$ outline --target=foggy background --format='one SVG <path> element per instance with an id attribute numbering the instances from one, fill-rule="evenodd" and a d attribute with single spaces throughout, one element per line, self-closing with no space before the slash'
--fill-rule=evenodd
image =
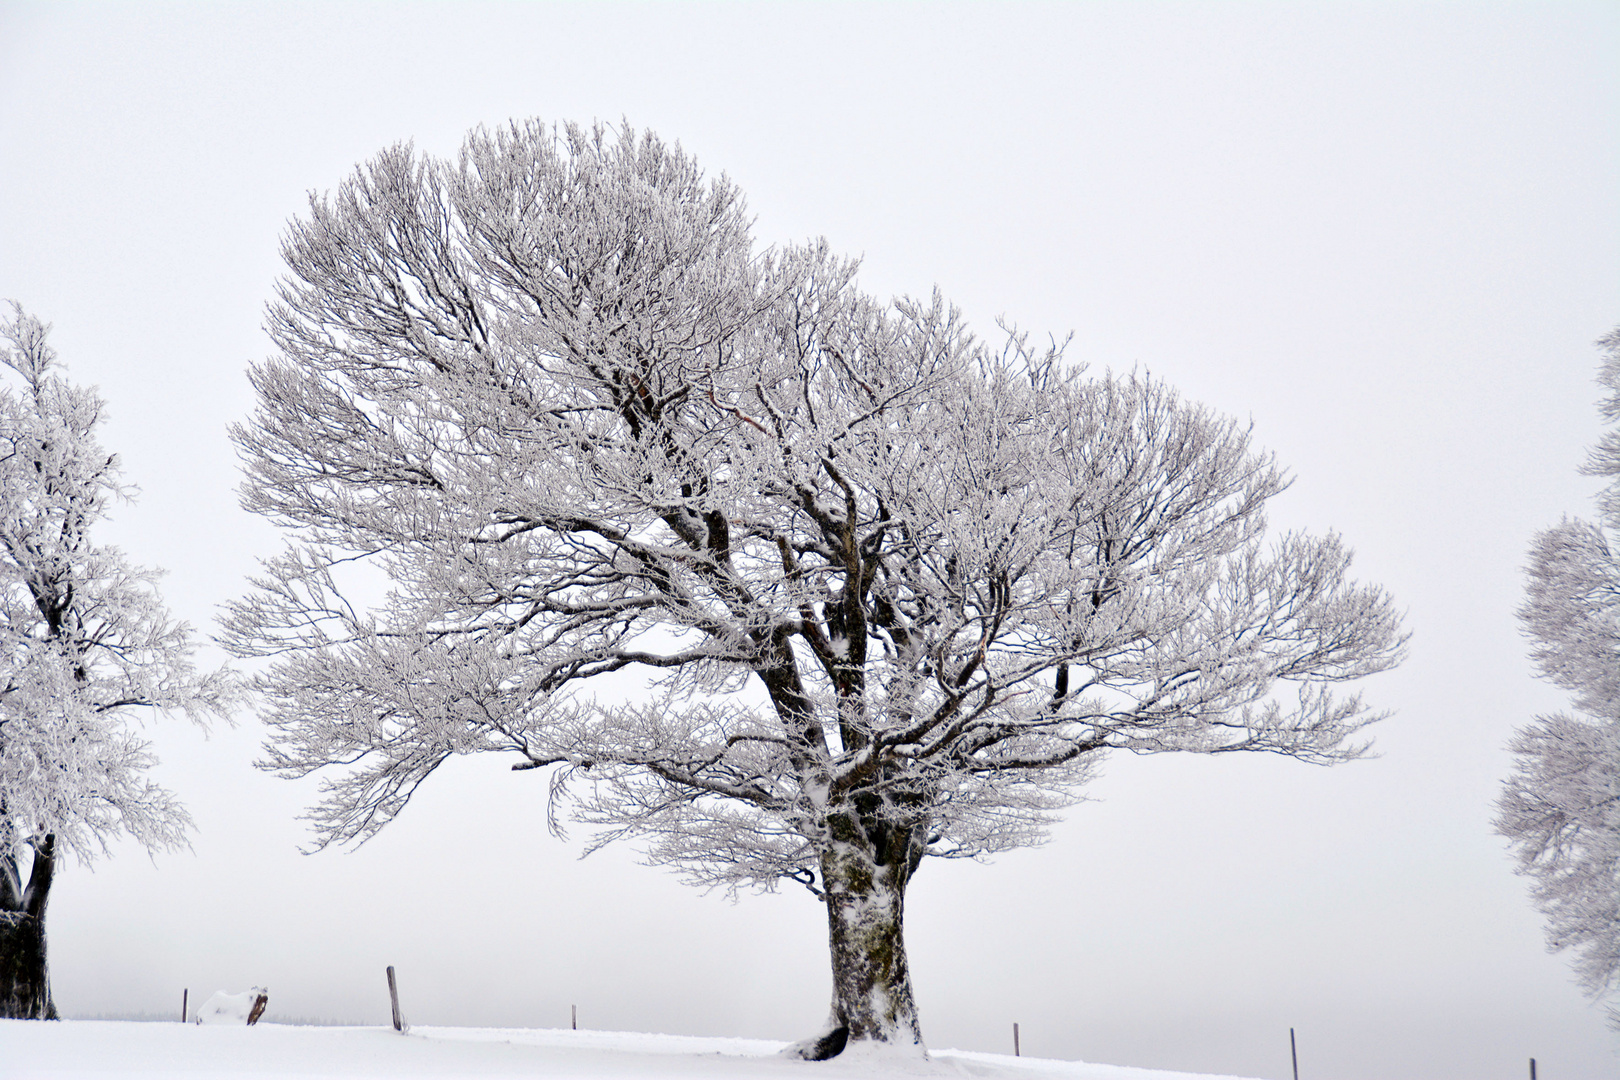
<path id="1" fill-rule="evenodd" d="M 1523 1077 L 1532 1055 L 1546 1080 L 1620 1076 L 1620 1040 L 1576 990 L 1490 825 L 1512 728 L 1564 701 L 1532 678 L 1514 616 L 1532 532 L 1589 510 L 1597 484 L 1576 471 L 1598 434 L 1595 339 L 1620 322 L 1620 6 L 1609 4 L 541 5 L 100 5 L 0 3 L 0 291 L 49 323 L 70 379 L 100 385 L 110 412 L 100 434 L 142 493 L 98 534 L 168 573 L 165 599 L 207 639 L 216 611 L 280 540 L 235 506 L 236 462 L 224 430 L 252 407 L 244 367 L 270 349 L 259 327 L 285 222 L 364 160 L 398 140 L 452 156 L 469 127 L 531 116 L 650 126 L 744 188 L 762 245 L 825 235 L 836 252 L 864 255 L 862 285 L 879 296 L 941 289 L 989 337 L 1000 315 L 1037 335 L 1074 333 L 1070 360 L 1164 377 L 1188 397 L 1245 420 L 1298 480 L 1273 507 L 1273 528 L 1337 529 L 1357 551 L 1357 576 L 1386 585 L 1408 613 L 1411 659 L 1361 688 L 1395 715 L 1375 729 L 1380 757 L 1327 770 L 1277 758 L 1116 758 L 1048 844 L 980 865 L 930 860 L 910 890 L 907 940 L 925 1037 L 932 1046 L 1009 1052 L 1016 1020 L 1025 1054 L 1268 1078 L 1288 1076 L 1290 1026 L 1309 1080 Z M 93 868 L 61 868 L 48 919 L 53 989 L 64 1016 L 179 1013 L 181 995 L 268 986 L 270 1017 L 387 1023 L 386 964 L 397 966 L 404 1013 L 417 1024 L 565 1026 L 576 1003 L 582 1027 L 794 1039 L 824 1018 L 829 990 L 823 909 L 798 887 L 732 904 L 639 865 L 627 846 L 578 861 L 585 833 L 554 840 L 544 829 L 545 778 L 489 756 L 441 768 L 399 820 L 359 851 L 298 855 L 314 790 L 252 769 L 262 731 L 247 712 L 209 737 L 177 720 L 149 724 L 169 785 L 197 818 L 194 851 L 149 857 L 127 842 Z"/>

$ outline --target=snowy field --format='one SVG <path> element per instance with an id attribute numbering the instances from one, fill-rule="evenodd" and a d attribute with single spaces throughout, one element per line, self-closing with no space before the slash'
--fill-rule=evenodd
<path id="1" fill-rule="evenodd" d="M 1022 1080 L 1222 1080 L 1206 1075 L 948 1050 L 935 1051 L 929 1061 L 843 1057 L 823 1064 L 791 1061 L 775 1056 L 783 1043 L 757 1040 L 567 1030 L 416 1027 L 405 1037 L 381 1027 L 310 1027 L 262 1023 L 251 1028 L 149 1022 L 0 1020 L 0 1075 L 7 1080 L 183 1076 L 188 1080 L 216 1077 L 422 1077 L 485 1076 L 649 1078 L 717 1077 L 729 1080 L 930 1076 Z"/>

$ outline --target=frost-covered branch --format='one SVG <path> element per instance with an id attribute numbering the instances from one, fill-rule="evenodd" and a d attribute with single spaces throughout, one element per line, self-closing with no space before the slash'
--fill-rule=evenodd
<path id="1" fill-rule="evenodd" d="M 1571 949 L 1579 985 L 1596 1000 L 1620 993 L 1620 662 L 1620 567 L 1608 539 L 1620 526 L 1620 480 L 1616 478 L 1599 498 L 1599 523 L 1569 519 L 1537 536 L 1532 546 L 1525 601 L 1519 612 L 1538 674 L 1571 694 L 1576 713 L 1539 716 L 1510 742 L 1516 765 L 1498 802 L 1497 830 L 1513 844 L 1520 872 L 1532 878 L 1532 899 L 1545 918 L 1549 949 Z M 1602 409 L 1606 420 L 1620 419 L 1620 330 L 1599 342 L 1606 354 L 1599 380 L 1612 392 Z M 1611 428 L 1593 452 L 1586 471 L 1595 475 L 1620 478 L 1620 436 Z M 1610 1009 L 1615 1025 L 1620 1028 L 1620 1009 Z"/>
<path id="2" fill-rule="evenodd" d="M 0 910 L 9 910 L 4 897 L 18 895 L 18 864 L 25 850 L 41 851 L 49 840 L 85 860 L 106 852 L 113 838 L 127 834 L 152 850 L 180 846 L 191 820 L 173 795 L 144 776 L 155 760 L 131 722 L 148 710 L 178 713 L 200 723 L 226 712 L 237 697 L 235 684 L 225 672 L 199 673 L 191 662 L 190 629 L 168 617 L 157 594 L 157 573 L 132 567 L 119 551 L 94 542 L 90 533 L 114 499 L 125 496 L 115 459 L 94 438 L 104 405 L 94 391 L 65 382 L 45 325 L 13 304 L 12 319 L 0 321 L 0 483 L 0 822 Z"/>

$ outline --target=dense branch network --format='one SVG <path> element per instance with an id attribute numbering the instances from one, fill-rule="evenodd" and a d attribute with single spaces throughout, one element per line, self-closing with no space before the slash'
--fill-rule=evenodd
<path id="1" fill-rule="evenodd" d="M 1106 751 L 1274 752 L 1325 764 L 1360 754 L 1357 733 L 1378 715 L 1332 687 L 1393 665 L 1404 640 L 1387 595 L 1348 578 L 1349 551 L 1333 536 L 1265 538 L 1264 505 L 1287 481 L 1242 429 L 1142 377 L 1091 378 L 1015 333 L 992 350 L 940 299 L 878 303 L 855 287 L 853 266 L 817 245 L 756 252 L 740 192 L 650 135 L 532 124 L 473 134 L 454 165 L 398 148 L 378 156 L 291 226 L 283 251 L 290 270 L 268 319 L 280 355 L 253 370 L 259 410 L 234 432 L 246 461 L 245 503 L 297 537 L 233 607 L 225 641 L 238 655 L 271 659 L 259 681 L 274 734 L 264 764 L 287 775 L 328 774 L 324 801 L 312 812 L 320 843 L 365 839 L 398 813 L 424 778 L 453 753 L 514 752 L 520 769 L 546 767 L 602 836 L 640 835 L 650 856 L 710 885 L 818 884 L 818 853 L 849 827 L 910 855 L 973 856 L 1034 842 Z"/>
<path id="2" fill-rule="evenodd" d="M 169 617 L 156 594 L 156 573 L 131 566 L 118 550 L 93 542 L 90 533 L 112 499 L 124 495 L 115 460 L 94 439 L 104 404 L 94 392 L 62 380 L 46 326 L 14 305 L 13 317 L 1 323 L 0 384 L 0 913 L 27 911 L 30 891 L 42 908 L 51 857 L 61 848 L 91 859 L 122 833 L 153 849 L 182 845 L 189 818 L 172 794 L 144 776 L 155 758 L 130 721 L 144 711 L 173 711 L 199 721 L 228 709 L 235 685 L 226 673 L 199 673 L 192 667 L 189 629 Z M 23 860 L 31 848 L 35 856 L 34 884 L 24 884 Z"/>
<path id="3" fill-rule="evenodd" d="M 1620 525 L 1620 430 L 1609 430 L 1591 455 L 1586 472 L 1612 479 L 1599 501 L 1599 523 L 1569 519 L 1537 536 L 1532 547 L 1525 601 L 1519 612 L 1539 675 L 1573 695 L 1574 712 L 1540 716 L 1516 733 L 1510 745 L 1516 765 L 1498 802 L 1497 830 L 1512 842 L 1520 871 L 1532 879 L 1534 903 L 1546 918 L 1547 943 L 1552 950 L 1571 949 L 1579 985 L 1596 1000 L 1620 992 L 1620 662 L 1620 566 L 1608 539 Z M 1599 342 L 1606 355 L 1599 379 L 1612 394 L 1602 407 L 1605 420 L 1620 421 L 1620 330 Z M 1611 1020 L 1620 1029 L 1620 1009 L 1611 1009 Z"/>

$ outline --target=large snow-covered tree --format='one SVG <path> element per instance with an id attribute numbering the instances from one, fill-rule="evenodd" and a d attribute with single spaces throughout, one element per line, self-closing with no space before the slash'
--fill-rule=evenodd
<path id="1" fill-rule="evenodd" d="M 1511 841 L 1522 873 L 1532 878 L 1534 904 L 1544 914 L 1549 949 L 1572 949 L 1578 982 L 1594 1000 L 1620 993 L 1620 562 L 1609 542 L 1620 530 L 1620 430 L 1610 430 L 1594 450 L 1584 471 L 1612 479 L 1600 499 L 1597 523 L 1570 519 L 1537 535 L 1532 546 L 1525 602 L 1518 613 L 1531 644 L 1536 672 L 1572 695 L 1574 712 L 1542 715 L 1516 733 L 1510 745 L 1516 763 L 1498 802 L 1497 830 Z M 1617 329 L 1599 343 L 1606 353 L 1599 380 L 1611 393 L 1601 409 L 1608 422 L 1620 421 L 1620 333 Z M 1620 1009 L 1612 1009 L 1610 1018 L 1620 1028 Z"/>
<path id="2" fill-rule="evenodd" d="M 246 461 L 245 505 L 289 529 L 290 542 L 231 611 L 225 642 L 241 657 L 264 657 L 268 768 L 296 778 L 321 769 L 329 780 L 312 816 L 320 844 L 370 838 L 449 755 L 485 751 L 516 755 L 515 770 L 551 768 L 553 788 L 605 841 L 625 835 L 696 883 L 732 889 L 800 882 L 826 905 L 834 980 L 829 1024 L 796 1051 L 824 1058 L 856 1043 L 922 1048 L 901 929 L 906 887 L 925 856 L 973 857 L 1035 842 L 1108 751 L 1271 752 L 1326 764 L 1358 756 L 1372 711 L 1332 687 L 1395 664 L 1403 638 L 1387 595 L 1348 579 L 1349 552 L 1335 536 L 1265 535 L 1264 506 L 1288 481 L 1244 430 L 1143 377 L 1092 378 L 1015 334 L 991 349 L 942 300 L 878 302 L 857 290 L 854 266 L 817 245 L 756 250 L 741 193 L 651 134 L 528 123 L 470 134 L 456 163 L 397 147 L 375 157 L 291 225 L 282 250 L 288 267 L 267 322 L 279 354 L 253 369 L 258 411 L 234 432 Z"/>
<path id="3" fill-rule="evenodd" d="M 0 325 L 0 577 L 0 1018 L 54 1018 L 47 968 L 45 916 L 57 859 L 68 851 L 86 861 L 107 851 L 111 840 L 125 834 L 152 850 L 182 845 L 190 819 L 173 795 L 144 775 L 155 760 L 131 721 L 151 709 L 178 711 L 200 721 L 228 705 L 234 683 L 223 673 L 200 675 L 193 669 L 188 628 L 168 617 L 156 593 L 154 573 L 131 566 L 118 550 L 94 543 L 89 534 L 112 500 L 125 494 L 116 460 L 97 444 L 95 432 L 104 405 L 95 391 L 66 383 L 43 324 L 16 305 Z"/>

